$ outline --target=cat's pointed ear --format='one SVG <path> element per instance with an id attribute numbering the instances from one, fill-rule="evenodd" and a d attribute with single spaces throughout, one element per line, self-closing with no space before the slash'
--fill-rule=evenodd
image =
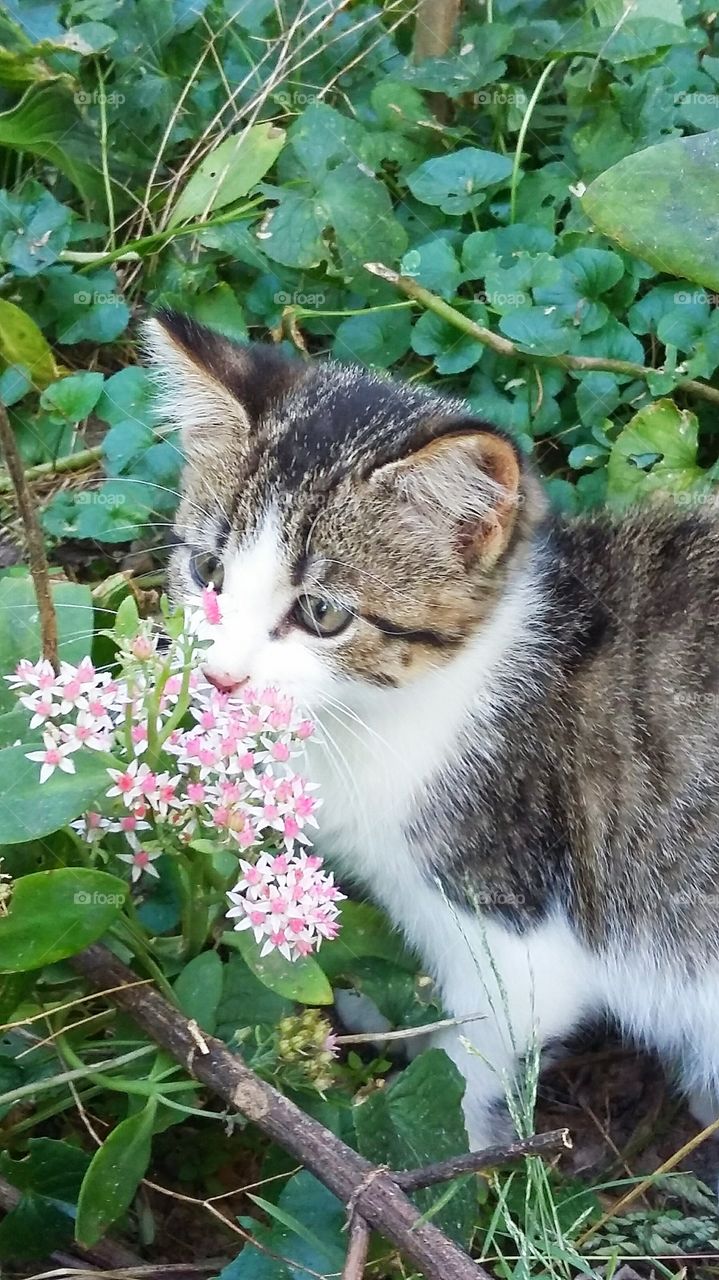
<path id="1" fill-rule="evenodd" d="M 451 540 L 468 566 L 479 563 L 488 568 L 497 561 L 509 543 L 524 498 L 520 455 L 511 440 L 480 422 L 462 419 L 445 423 L 425 424 L 430 439 L 402 458 L 379 468 L 371 477 L 376 485 L 390 485 L 402 501 L 405 518 L 428 535 Z"/>
<path id="2" fill-rule="evenodd" d="M 164 310 L 145 322 L 142 333 L 145 356 L 152 369 L 158 390 L 157 412 L 167 421 L 180 428 L 183 445 L 188 455 L 197 459 L 222 456 L 248 439 L 254 426 L 273 400 L 279 397 L 304 370 L 302 364 L 269 346 L 239 344 L 183 315 Z"/>

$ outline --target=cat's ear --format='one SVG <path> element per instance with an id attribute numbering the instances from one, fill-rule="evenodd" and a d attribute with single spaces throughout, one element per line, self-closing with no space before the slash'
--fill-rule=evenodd
<path id="1" fill-rule="evenodd" d="M 460 420 L 454 423 L 442 424 L 442 431 L 401 459 L 384 465 L 374 472 L 372 480 L 375 485 L 391 486 L 402 503 L 404 515 L 418 531 L 452 540 L 468 566 L 478 563 L 488 567 L 494 564 L 508 545 L 523 499 L 521 458 L 514 444 L 506 437 L 472 420 Z M 440 424 L 431 424 L 428 430 L 435 431 Z"/>
<path id="2" fill-rule="evenodd" d="M 165 420 L 180 428 L 183 445 L 188 455 L 197 459 L 221 456 L 249 437 L 253 427 L 268 407 L 304 371 L 302 365 L 269 346 L 243 346 L 177 312 L 163 311 L 145 322 L 142 333 L 145 356 L 152 369 L 159 393 L 157 411 Z"/>

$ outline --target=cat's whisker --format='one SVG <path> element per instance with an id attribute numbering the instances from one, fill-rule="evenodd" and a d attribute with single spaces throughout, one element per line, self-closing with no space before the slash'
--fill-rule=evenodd
<path id="1" fill-rule="evenodd" d="M 322 695 L 338 713 L 348 716 L 355 723 L 365 730 L 371 736 L 391 753 L 395 754 L 394 749 L 388 740 L 375 729 L 366 723 L 354 710 L 350 708 L 344 703 L 328 694 Z"/>

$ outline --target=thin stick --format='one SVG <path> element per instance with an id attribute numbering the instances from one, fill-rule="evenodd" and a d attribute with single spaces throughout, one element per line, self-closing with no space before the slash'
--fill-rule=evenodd
<path id="1" fill-rule="evenodd" d="M 100 446 L 79 451 L 74 454 L 60 457 L 53 462 L 48 462 L 36 464 L 23 471 L 26 481 L 51 477 L 55 475 L 73 472 L 92 466 L 102 458 L 103 450 Z M 15 487 L 11 478 L 0 477 L 0 493 L 13 491 Z"/>
<path id="2" fill-rule="evenodd" d="M 415 1170 L 395 1172 L 393 1176 L 398 1185 L 405 1191 L 412 1191 L 437 1184 L 465 1174 L 479 1172 L 527 1156 L 544 1156 L 553 1155 L 572 1147 L 572 1140 L 568 1129 L 560 1129 L 515 1142 L 505 1147 L 497 1146 L 431 1164 Z"/>
<path id="3" fill-rule="evenodd" d="M 550 355 L 522 350 L 512 341 L 475 322 L 409 277 L 403 276 L 381 263 L 364 263 L 365 269 L 388 282 L 430 311 L 438 315 L 451 325 L 501 356 L 581 371 L 605 371 L 645 379 L 656 373 L 656 369 L 624 360 L 589 356 L 577 356 L 568 354 Z M 678 384 L 678 388 L 713 403 L 719 403 L 719 390 L 699 381 L 689 379 Z"/>
<path id="4" fill-rule="evenodd" d="M 335 1036 L 334 1040 L 336 1044 L 343 1045 L 391 1041 L 398 1041 L 414 1038 L 440 1030 L 484 1019 L 485 1015 L 478 1014 L 439 1020 L 435 1022 L 419 1026 L 390 1031 L 379 1031 L 367 1033 L 355 1033 Z"/>
<path id="5" fill-rule="evenodd" d="M 364 1218 L 355 1213 L 352 1217 L 349 1235 L 349 1243 L 341 1280 L 363 1280 L 368 1254 L 370 1238 L 370 1230 Z"/>
<path id="6" fill-rule="evenodd" d="M 43 657 L 51 663 L 56 675 L 59 671 L 57 623 L 51 591 L 49 573 L 43 538 L 13 432 L 4 406 L 0 404 L 0 440 L 15 493 L 24 529 L 30 568 L 38 604 Z"/>
<path id="7" fill-rule="evenodd" d="M 404 1196 L 391 1172 L 377 1168 L 249 1069 L 243 1061 L 214 1036 L 206 1036 L 208 1054 L 199 1053 L 186 1018 L 151 987 L 135 987 L 117 990 L 109 999 L 127 1012 L 155 1043 L 171 1054 L 192 1076 L 241 1113 L 300 1162 L 337 1197 L 358 1212 L 371 1227 L 381 1232 L 429 1280 L 490 1280 L 487 1272 L 430 1222 L 422 1222 L 415 1206 Z M 70 964 L 97 990 L 134 982 L 136 975 L 105 948 L 97 944 L 71 958 Z"/>

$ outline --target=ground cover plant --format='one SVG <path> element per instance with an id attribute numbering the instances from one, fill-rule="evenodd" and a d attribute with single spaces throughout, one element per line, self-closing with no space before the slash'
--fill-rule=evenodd
<path id="1" fill-rule="evenodd" d="M 177 307 L 235 339 L 280 342 L 312 359 L 356 360 L 458 394 L 534 454 L 555 503 L 568 512 L 646 500 L 666 490 L 687 506 L 713 501 L 719 470 L 719 179 L 719 61 L 715 12 L 708 0 L 468 0 L 462 5 L 385 0 L 9 0 L 0 14 L 0 393 L 49 557 L 61 675 L 41 664 L 41 625 L 12 475 L 0 469 L 0 677 L 0 708 L 0 1126 L 0 1266 L 24 1278 L 72 1255 L 89 1268 L 196 1262 L 198 1273 L 235 1280 L 341 1275 L 347 1252 L 346 1207 L 295 1160 L 175 1064 L 110 997 L 90 996 L 72 958 L 100 938 L 192 1020 L 199 1036 L 215 1034 L 263 1079 L 373 1164 L 410 1169 L 466 1150 L 458 1073 L 438 1049 L 403 1058 L 408 1035 L 444 1016 L 430 984 L 377 909 L 338 892 L 310 851 L 315 795 L 292 756 L 311 727 L 269 690 L 232 726 L 224 760 L 189 725 L 214 734 L 223 709 L 193 700 L 192 625 L 162 599 L 163 569 L 181 467 L 176 438 L 154 419 L 151 379 L 138 363 L 133 320 L 160 305 Z M 693 1133 L 656 1071 L 601 1043 L 543 1086 L 538 1127 L 570 1125 L 576 1148 L 556 1166 L 531 1159 L 416 1192 L 418 1210 L 498 1277 L 615 1275 L 628 1258 L 639 1276 L 712 1275 L 719 1255 L 719 1221 L 713 1195 L 695 1175 L 695 1150 L 673 1159 Z M 371 996 L 397 1039 L 346 1042 L 339 1014 L 351 992 Z M 371 1240 L 367 1276 L 400 1280 L 418 1272 L 378 1235 Z M 515 1117 L 523 1135 L 534 1131 L 538 1065 L 530 1062 Z M 239 793 L 223 794 L 219 771 L 241 740 L 248 762 Z M 274 929 L 266 906 L 290 887 L 302 909 Z M 258 792 L 262 778 L 276 780 L 280 797 Z"/>

